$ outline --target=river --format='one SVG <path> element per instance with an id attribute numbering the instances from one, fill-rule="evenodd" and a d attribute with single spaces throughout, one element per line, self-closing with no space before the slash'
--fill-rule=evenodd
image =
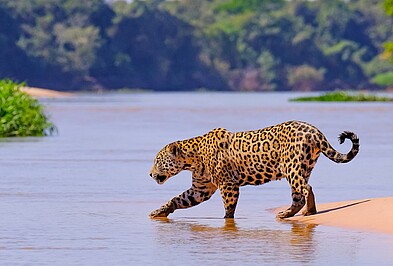
<path id="1" fill-rule="evenodd" d="M 252 130 L 295 119 L 309 122 L 317 126 L 340 152 L 348 152 L 351 143 L 338 144 L 337 135 L 346 129 L 356 132 L 360 139 L 360 153 L 351 163 L 338 165 L 321 156 L 310 179 L 318 203 L 391 196 L 393 191 L 393 105 L 389 103 L 297 103 L 287 101 L 296 94 L 282 93 L 205 93 L 141 93 L 93 95 L 83 94 L 68 98 L 42 100 L 51 119 L 58 126 L 59 134 L 51 137 L 1 139 L 0 144 L 0 265 L 230 265 L 332 265 L 391 264 L 393 260 L 393 236 L 338 228 L 277 221 L 271 209 L 291 204 L 290 189 L 285 179 L 257 187 L 242 187 L 235 219 L 226 221 L 223 217 L 224 211 L 219 193 L 214 194 L 210 200 L 193 208 L 177 211 L 164 220 L 149 220 L 148 214 L 171 198 L 189 188 L 191 181 L 190 172 L 183 172 L 170 179 L 163 185 L 158 185 L 149 176 L 149 171 L 156 153 L 167 143 L 200 135 L 216 127 L 224 127 L 231 131 Z"/>

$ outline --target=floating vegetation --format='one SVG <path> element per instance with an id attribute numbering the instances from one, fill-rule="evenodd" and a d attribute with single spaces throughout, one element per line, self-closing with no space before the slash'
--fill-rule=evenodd
<path id="1" fill-rule="evenodd" d="M 378 96 L 370 94 L 364 93 L 352 93 L 344 91 L 336 91 L 334 92 L 329 92 L 319 96 L 297 97 L 299 98 L 290 99 L 290 101 L 305 102 L 392 102 L 393 98 Z"/>
<path id="2" fill-rule="evenodd" d="M 24 84 L 19 84 L 9 80 L 0 80 L 0 137 L 13 137 L 36 136 L 50 135 L 57 131 L 53 123 L 49 122 L 48 117 L 45 115 L 43 106 L 39 103 L 40 102 L 29 95 L 21 91 L 20 89 Z"/>

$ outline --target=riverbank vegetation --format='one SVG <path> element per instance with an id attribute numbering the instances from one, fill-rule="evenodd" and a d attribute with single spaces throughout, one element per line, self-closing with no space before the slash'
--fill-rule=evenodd
<path id="1" fill-rule="evenodd" d="M 379 96 L 371 94 L 355 92 L 337 91 L 333 91 L 335 92 L 330 92 L 317 96 L 298 97 L 290 100 L 292 101 L 299 102 L 393 102 L 393 99 L 388 97 Z"/>
<path id="2" fill-rule="evenodd" d="M 14 80 L 26 81 L 32 86 L 64 90 L 138 88 L 156 90 L 195 90 L 202 88 L 213 90 L 271 91 L 292 90 L 331 90 L 339 88 L 364 89 L 384 88 L 393 85 L 393 66 L 391 62 L 393 47 L 388 41 L 393 39 L 393 20 L 390 16 L 392 0 L 358 0 L 354 1 L 336 0 L 295 1 L 275 0 L 186 0 L 165 1 L 161 0 L 107 1 L 101 0 L 79 1 L 72 0 L 22 1 L 0 0 L 0 61 L 8 64 L 0 64 L 0 78 L 8 77 Z"/>
<path id="3" fill-rule="evenodd" d="M 8 80 L 0 80 L 0 137 L 13 137 L 36 136 L 42 136 L 53 133 L 55 129 L 54 125 L 50 122 L 44 112 L 43 106 L 35 99 L 20 90 L 20 87 L 24 84 L 18 84 Z"/>

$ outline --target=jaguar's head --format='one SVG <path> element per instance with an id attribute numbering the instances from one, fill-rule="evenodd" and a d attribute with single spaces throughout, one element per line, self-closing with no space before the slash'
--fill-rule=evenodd
<path id="1" fill-rule="evenodd" d="M 179 146 L 178 143 L 174 142 L 165 146 L 163 149 L 158 152 L 154 160 L 154 163 L 152 167 L 150 172 L 150 176 L 159 184 L 163 184 L 166 180 L 173 176 L 177 174 L 184 169 L 185 163 L 185 159 Z"/>

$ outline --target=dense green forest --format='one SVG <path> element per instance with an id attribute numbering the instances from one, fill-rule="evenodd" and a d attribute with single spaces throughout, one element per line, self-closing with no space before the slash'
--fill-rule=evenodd
<path id="1" fill-rule="evenodd" d="M 244 91 L 362 89 L 377 89 L 393 85 L 392 43 L 393 15 L 392 1 L 388 0 L 291 0 L 153 0 L 115 1 L 93 0 L 24 0 L 18 1 L 0 0 L 0 78 L 8 78 L 34 86 L 63 90 L 92 90 L 134 88 L 157 90 L 240 90 Z"/>

